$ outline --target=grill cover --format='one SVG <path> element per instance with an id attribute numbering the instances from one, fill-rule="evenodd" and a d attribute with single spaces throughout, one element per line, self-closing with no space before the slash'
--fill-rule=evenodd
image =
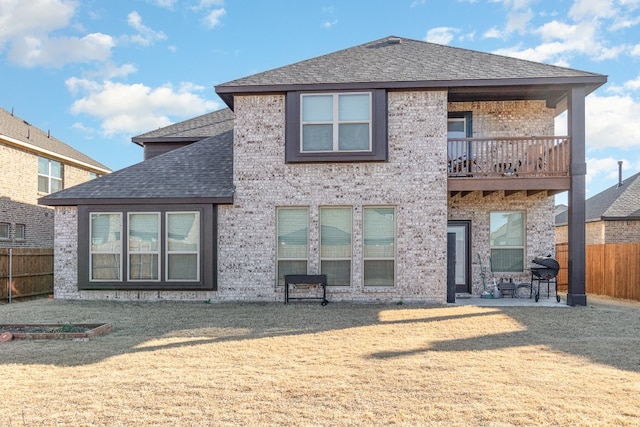
<path id="1" fill-rule="evenodd" d="M 533 259 L 533 263 L 547 268 L 553 270 L 557 273 L 560 268 L 560 266 L 558 262 L 554 259 L 550 257 L 538 257 Z"/>

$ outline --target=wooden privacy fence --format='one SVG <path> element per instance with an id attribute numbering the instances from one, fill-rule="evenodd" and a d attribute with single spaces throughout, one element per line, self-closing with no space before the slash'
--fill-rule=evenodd
<path id="1" fill-rule="evenodd" d="M 611 243 L 611 244 L 586 245 L 586 293 L 605 295 L 613 297 L 640 301 L 640 243 Z M 558 277 L 558 287 L 562 290 L 567 290 L 568 284 L 568 243 L 556 244 L 556 257 L 561 267 Z"/>
<path id="2" fill-rule="evenodd" d="M 11 297 L 16 298 L 50 294 L 53 292 L 53 249 L 35 248 L 12 248 L 14 249 L 0 248 L 0 300 L 9 300 L 9 286 L 11 286 Z M 9 277 L 11 274 L 11 285 L 9 285 Z"/>

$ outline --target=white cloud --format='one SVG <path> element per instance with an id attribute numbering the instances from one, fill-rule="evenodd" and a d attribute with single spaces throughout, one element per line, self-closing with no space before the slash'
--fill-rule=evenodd
<path id="1" fill-rule="evenodd" d="M 111 57 L 111 50 L 115 44 L 111 36 L 100 33 L 87 34 L 82 37 L 70 36 L 51 36 L 51 33 L 69 26 L 70 22 L 78 7 L 78 2 L 74 0 L 1 0 L 0 5 L 0 50 L 8 46 L 8 59 L 17 64 L 28 67 L 39 66 L 48 66 L 59 67 L 71 62 L 103 61 Z"/>
<path id="2" fill-rule="evenodd" d="M 486 31 L 483 35 L 484 38 L 498 38 L 498 39 L 503 37 L 503 32 L 498 29 L 499 28 L 493 27 L 492 28 Z"/>
<path id="3" fill-rule="evenodd" d="M 585 105 L 587 146 L 591 148 L 609 148 L 636 149 L 640 148 L 640 128 L 637 124 L 637 118 L 640 114 L 640 104 L 630 96 L 600 96 L 593 94 L 588 97 Z"/>
<path id="4" fill-rule="evenodd" d="M 178 0 L 148 0 L 150 3 L 156 6 L 168 9 L 173 9 Z"/>
<path id="5" fill-rule="evenodd" d="M 602 18 L 613 18 L 617 13 L 613 0 L 575 0 L 569 11 L 569 16 L 575 21 L 581 21 L 586 19 L 591 20 Z"/>
<path id="6" fill-rule="evenodd" d="M 214 110 L 219 107 L 216 102 L 205 99 L 197 93 L 205 88 L 191 83 L 182 83 L 176 88 L 169 84 L 153 88 L 140 83 L 134 84 L 127 84 L 110 81 L 98 82 L 85 79 L 71 78 L 66 81 L 67 88 L 74 96 L 83 93 L 82 97 L 73 103 L 71 110 L 74 114 L 85 114 L 98 118 L 101 122 L 101 131 L 106 135 L 110 136 L 116 134 L 135 134 L 160 127 L 166 126 L 171 123 L 171 116 L 183 118 L 190 117 Z"/>
<path id="7" fill-rule="evenodd" d="M 224 0 L 200 0 L 198 4 L 192 8 L 197 11 L 197 10 L 201 10 L 206 9 L 217 7 L 222 7 L 224 4 Z"/>
<path id="8" fill-rule="evenodd" d="M 127 20 L 128 24 L 138 32 L 138 34 L 128 37 L 128 39 L 135 43 L 139 44 L 143 46 L 148 46 L 158 40 L 166 40 L 167 36 L 161 31 L 156 31 L 147 26 L 142 23 L 142 19 L 138 12 L 134 11 L 128 15 Z"/>
<path id="9" fill-rule="evenodd" d="M 204 19 L 204 22 L 207 27 L 211 29 L 219 25 L 220 25 L 220 21 L 222 17 L 226 15 L 226 11 L 223 7 L 219 9 L 216 9 L 208 13 Z"/>
<path id="10" fill-rule="evenodd" d="M 92 33 L 81 38 L 75 37 L 61 37 L 55 38 L 28 36 L 22 37 L 14 40 L 8 55 L 9 60 L 20 65 L 28 67 L 39 66 L 45 66 L 60 67 L 68 63 L 77 62 L 106 61 L 111 55 L 111 50 L 116 44 L 111 36 L 100 33 Z"/>
<path id="11" fill-rule="evenodd" d="M 424 40 L 428 42 L 436 43 L 445 45 L 451 42 L 456 34 L 461 30 L 455 28 L 449 27 L 438 27 L 429 30 Z"/>
<path id="12" fill-rule="evenodd" d="M 2 0 L 0 3 L 0 49 L 3 44 L 9 43 L 15 38 L 19 38 L 36 35 L 43 35 L 53 31 L 67 26 L 77 7 L 77 2 L 69 0 Z"/>
<path id="13" fill-rule="evenodd" d="M 337 25 L 338 21 L 339 20 L 335 19 L 332 21 L 323 21 L 321 25 L 322 28 L 326 28 L 327 29 Z"/>

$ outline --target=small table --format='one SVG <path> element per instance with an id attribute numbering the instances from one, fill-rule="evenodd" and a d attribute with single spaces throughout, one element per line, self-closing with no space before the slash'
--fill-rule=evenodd
<path id="1" fill-rule="evenodd" d="M 317 299 L 322 300 L 321 305 L 325 307 L 328 303 L 326 296 L 327 277 L 323 274 L 319 275 L 312 275 L 297 274 L 293 275 L 285 275 L 285 304 L 288 304 L 289 300 L 296 299 Z M 322 289 L 322 297 L 289 297 L 289 284 L 295 285 L 296 284 L 321 285 Z"/>

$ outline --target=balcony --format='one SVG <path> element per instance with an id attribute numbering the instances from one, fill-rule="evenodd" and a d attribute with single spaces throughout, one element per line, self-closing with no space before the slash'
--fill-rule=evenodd
<path id="1" fill-rule="evenodd" d="M 486 193 L 503 190 L 506 195 L 525 190 L 529 196 L 545 190 L 550 195 L 570 189 L 569 170 L 569 136 L 541 136 L 535 137 L 458 138 L 448 138 L 448 189 L 452 196 L 459 193 L 463 196 L 473 191 L 482 191 Z"/>

